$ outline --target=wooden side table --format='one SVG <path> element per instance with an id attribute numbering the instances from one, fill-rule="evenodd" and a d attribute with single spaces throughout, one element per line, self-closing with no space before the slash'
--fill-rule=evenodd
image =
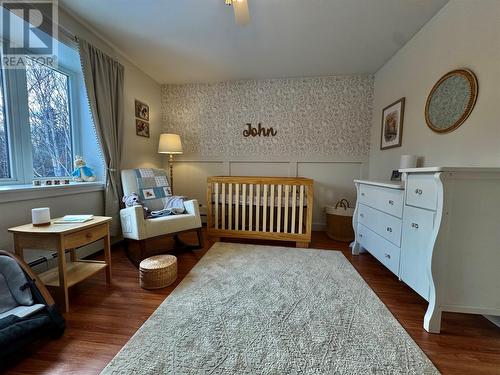
<path id="1" fill-rule="evenodd" d="M 84 223 L 66 224 L 56 224 L 52 221 L 51 225 L 43 226 L 35 226 L 28 224 L 8 229 L 14 236 L 14 243 L 16 255 L 23 259 L 23 248 L 50 250 L 58 249 L 58 267 L 38 275 L 45 285 L 60 289 L 64 297 L 65 311 L 69 312 L 68 288 L 82 281 L 104 269 L 106 273 L 106 282 L 111 283 L 111 259 L 109 225 L 112 218 L 96 216 L 91 220 Z M 100 239 L 104 239 L 104 251 L 105 261 L 85 260 L 77 260 L 75 249 L 90 244 Z M 70 262 L 66 263 L 65 251 L 70 251 Z"/>

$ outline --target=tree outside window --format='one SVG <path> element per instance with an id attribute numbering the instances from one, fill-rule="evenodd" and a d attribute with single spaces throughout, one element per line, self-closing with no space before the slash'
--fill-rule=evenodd
<path id="1" fill-rule="evenodd" d="M 33 177 L 37 178 L 44 177 L 60 177 L 69 176 L 73 168 L 71 122 L 69 85 L 69 77 L 65 74 L 28 59 L 26 69 L 26 75 L 30 130 L 32 147 Z"/>

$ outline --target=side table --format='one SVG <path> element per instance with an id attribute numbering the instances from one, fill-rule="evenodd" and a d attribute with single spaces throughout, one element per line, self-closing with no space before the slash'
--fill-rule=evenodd
<path id="1" fill-rule="evenodd" d="M 65 311 L 69 312 L 68 288 L 84 280 L 102 270 L 106 271 L 106 282 L 111 284 L 111 259 L 109 225 L 112 219 L 108 217 L 96 216 L 91 220 L 84 223 L 60 224 L 54 224 L 55 219 L 48 226 L 35 226 L 28 224 L 8 229 L 14 236 L 15 253 L 23 260 L 23 248 L 50 250 L 58 250 L 58 267 L 47 271 L 38 276 L 46 286 L 58 288 L 63 294 Z M 104 239 L 104 251 L 105 261 L 85 260 L 77 259 L 75 249 L 92 243 L 100 239 Z M 65 252 L 70 251 L 70 263 L 66 262 Z"/>

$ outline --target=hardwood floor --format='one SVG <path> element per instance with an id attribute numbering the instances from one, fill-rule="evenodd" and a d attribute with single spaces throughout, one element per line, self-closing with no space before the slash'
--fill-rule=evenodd
<path id="1" fill-rule="evenodd" d="M 206 241 L 204 249 L 195 252 L 178 254 L 178 279 L 175 284 L 162 290 L 148 291 L 141 289 L 138 282 L 138 272 L 127 259 L 121 246 L 115 246 L 112 253 L 113 265 L 113 282 L 111 286 L 106 286 L 103 273 L 73 287 L 70 293 L 70 312 L 65 315 L 67 326 L 64 336 L 57 340 L 45 340 L 34 345 L 8 370 L 9 374 L 97 374 L 113 357 L 213 244 Z M 352 256 L 346 244 L 334 242 L 321 232 L 314 232 L 312 248 L 341 250 L 402 325 L 443 374 L 500 374 L 500 329 L 481 316 L 447 313 L 443 314 L 442 334 L 438 335 L 426 333 L 421 326 L 427 303 L 401 282 L 370 255 Z M 163 248 L 170 248 L 172 242 L 153 244 Z M 188 235 L 185 239 L 195 243 L 195 237 Z"/>

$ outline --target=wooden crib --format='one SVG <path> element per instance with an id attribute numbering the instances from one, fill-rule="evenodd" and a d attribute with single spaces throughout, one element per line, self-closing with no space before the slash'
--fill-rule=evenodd
<path id="1" fill-rule="evenodd" d="M 216 176 L 207 178 L 207 230 L 209 236 L 214 237 L 261 239 L 288 241 L 296 242 L 296 247 L 308 247 L 311 240 L 313 199 L 313 180 L 305 178 L 271 177 Z"/>

